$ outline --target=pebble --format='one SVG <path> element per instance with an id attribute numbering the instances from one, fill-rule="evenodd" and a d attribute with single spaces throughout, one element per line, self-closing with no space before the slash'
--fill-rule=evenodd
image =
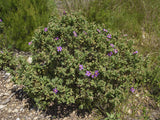
<path id="1" fill-rule="evenodd" d="M 13 112 L 17 113 L 18 111 L 18 109 L 14 109 Z"/>
<path id="2" fill-rule="evenodd" d="M 137 97 L 139 97 L 139 94 L 134 95 Z"/>
<path id="3" fill-rule="evenodd" d="M 10 76 L 10 73 L 7 73 L 4 75 L 9 76 Z"/>
<path id="4" fill-rule="evenodd" d="M 0 105 L 0 109 L 2 109 L 7 105 Z"/>
<path id="5" fill-rule="evenodd" d="M 20 118 L 15 119 L 18 120 L 20 120 Z"/>
<path id="6" fill-rule="evenodd" d="M 130 108 L 128 111 L 129 114 L 132 114 L 132 110 Z"/>
<path id="7" fill-rule="evenodd" d="M 12 111 L 12 109 L 9 108 L 8 111 L 10 114 Z"/>
<path id="8" fill-rule="evenodd" d="M 39 117 L 34 117 L 34 119 L 32 120 L 37 120 L 38 118 Z"/>
<path id="9" fill-rule="evenodd" d="M 30 65 L 32 62 L 32 57 L 28 57 L 27 61 Z"/>

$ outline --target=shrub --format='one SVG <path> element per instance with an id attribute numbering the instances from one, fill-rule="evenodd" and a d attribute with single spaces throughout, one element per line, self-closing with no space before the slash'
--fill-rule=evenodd
<path id="1" fill-rule="evenodd" d="M 0 50 L 0 70 L 9 70 L 7 71 L 15 70 L 17 65 L 16 61 L 14 60 L 16 60 L 14 55 L 12 54 L 14 53 L 9 50 L 5 48 L 4 48 Z"/>
<path id="2" fill-rule="evenodd" d="M 2 19 L 0 19 L 0 34 L 3 33 L 4 25 L 4 21 L 3 23 Z"/>
<path id="3" fill-rule="evenodd" d="M 13 79 L 16 83 L 25 85 L 25 91 L 34 99 L 36 103 L 39 108 L 44 109 L 52 103 L 65 103 L 69 104 L 74 103 L 78 104 L 80 109 L 93 109 L 91 108 L 96 107 L 103 111 L 109 111 L 113 109 L 124 97 L 123 92 L 129 92 L 131 87 L 136 87 L 137 83 L 141 83 L 141 77 L 143 73 L 144 63 L 143 59 L 140 56 L 137 51 L 132 48 L 132 41 L 127 41 L 124 37 L 122 38 L 118 37 L 118 33 L 115 34 L 110 32 L 108 29 L 104 29 L 103 26 L 97 25 L 94 23 L 89 23 L 79 14 L 71 14 L 64 13 L 63 17 L 57 18 L 59 17 L 52 16 L 48 25 L 46 28 L 42 28 L 36 31 L 34 36 L 32 40 L 29 44 L 31 48 L 32 58 L 33 60 L 31 64 L 27 63 L 22 60 L 20 68 L 16 70 L 15 76 Z M 107 107 L 109 104 L 109 108 Z"/>
<path id="4" fill-rule="evenodd" d="M 10 48 L 15 48 L 21 50 L 28 50 L 28 44 L 26 44 L 30 41 L 34 31 L 38 27 L 44 25 L 44 26 L 47 25 L 50 14 L 54 11 L 55 11 L 55 6 L 53 0 L 51 4 L 51 0 L 16 0 L 7 0 L 3 1 L 0 1 L 0 18 L 3 18 L 4 24 L 5 22 L 5 27 L 4 32 L 6 36 L 7 46 Z"/>

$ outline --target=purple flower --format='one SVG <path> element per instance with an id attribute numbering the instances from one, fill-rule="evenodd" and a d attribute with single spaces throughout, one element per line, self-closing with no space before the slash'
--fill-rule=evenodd
<path id="1" fill-rule="evenodd" d="M 109 35 L 108 33 L 107 37 L 110 38 L 112 38 L 110 33 Z"/>
<path id="2" fill-rule="evenodd" d="M 90 77 L 94 78 L 94 74 Z"/>
<path id="3" fill-rule="evenodd" d="M 133 94 L 135 91 L 135 89 L 133 87 L 130 89 Z"/>
<path id="4" fill-rule="evenodd" d="M 119 52 L 118 51 L 117 49 L 114 49 L 114 52 L 115 54 Z"/>
<path id="5" fill-rule="evenodd" d="M 90 71 L 86 71 L 86 72 L 85 76 L 86 74 L 88 77 L 92 74 L 91 73 Z"/>
<path id="6" fill-rule="evenodd" d="M 73 33 L 76 38 L 77 36 L 77 34 L 74 30 Z"/>
<path id="7" fill-rule="evenodd" d="M 58 40 L 60 38 L 56 37 L 55 40 Z"/>
<path id="8" fill-rule="evenodd" d="M 122 35 L 125 37 L 126 37 L 129 35 L 127 34 Z"/>
<path id="9" fill-rule="evenodd" d="M 60 46 L 56 48 L 58 49 L 57 50 L 58 52 L 62 50 L 62 47 Z"/>
<path id="10" fill-rule="evenodd" d="M 44 28 L 44 31 L 47 32 L 48 30 L 48 28 Z"/>
<path id="11" fill-rule="evenodd" d="M 96 78 L 99 74 L 98 70 L 96 70 L 94 75 Z"/>
<path id="12" fill-rule="evenodd" d="M 63 11 L 63 15 L 66 15 L 67 14 L 66 11 Z"/>
<path id="13" fill-rule="evenodd" d="M 97 30 L 100 34 L 100 30 L 98 29 Z"/>
<path id="14" fill-rule="evenodd" d="M 32 43 L 32 41 L 27 44 L 29 45 L 33 44 Z"/>
<path id="15" fill-rule="evenodd" d="M 133 51 L 133 54 L 137 54 L 138 52 L 139 51 L 135 51 L 134 53 Z"/>
<path id="16" fill-rule="evenodd" d="M 106 29 L 103 29 L 103 31 L 108 32 Z"/>
<path id="17" fill-rule="evenodd" d="M 112 54 L 114 53 L 110 52 L 109 51 L 108 56 L 112 56 Z"/>
<path id="18" fill-rule="evenodd" d="M 82 31 L 85 33 L 86 36 L 88 34 L 84 31 Z"/>
<path id="19" fill-rule="evenodd" d="M 2 19 L 0 19 L 0 22 L 2 22 Z"/>
<path id="20" fill-rule="evenodd" d="M 82 70 L 83 69 L 83 65 L 79 65 L 79 70 Z"/>
<path id="21" fill-rule="evenodd" d="M 110 44 L 111 47 L 114 48 L 114 44 Z"/>
<path id="22" fill-rule="evenodd" d="M 3 51 L 0 52 L 3 53 Z"/>
<path id="23" fill-rule="evenodd" d="M 55 88 L 54 87 L 53 91 L 55 94 L 59 91 Z"/>

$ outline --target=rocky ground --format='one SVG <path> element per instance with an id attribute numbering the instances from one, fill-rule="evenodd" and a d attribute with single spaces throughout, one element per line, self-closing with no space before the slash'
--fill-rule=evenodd
<path id="1" fill-rule="evenodd" d="M 0 71 L 0 120 L 53 120 L 51 119 L 58 120 L 94 120 L 95 118 L 93 115 L 85 114 L 81 111 L 82 112 L 77 111 L 75 106 L 73 105 L 69 106 L 63 105 L 53 106 L 47 111 L 40 111 L 37 109 L 33 107 L 34 102 L 30 99 L 29 99 L 27 95 L 23 90 L 22 86 L 15 85 L 11 80 L 11 76 L 10 74 L 5 72 L 6 71 Z"/>

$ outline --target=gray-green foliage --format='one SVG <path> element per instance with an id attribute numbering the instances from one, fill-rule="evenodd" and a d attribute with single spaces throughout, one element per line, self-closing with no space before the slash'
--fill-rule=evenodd
<path id="1" fill-rule="evenodd" d="M 5 48 L 1 49 L 0 50 L 0 70 L 7 70 L 5 71 L 9 70 L 7 71 L 14 70 L 15 70 L 17 66 L 16 59 L 12 51 L 9 50 Z"/>
<path id="2" fill-rule="evenodd" d="M 25 91 L 35 100 L 36 104 L 40 108 L 44 109 L 52 103 L 65 103 L 69 104 L 74 103 L 78 104 L 81 109 L 91 109 L 94 107 L 98 108 L 102 111 L 111 111 L 120 101 L 124 99 L 123 93 L 129 91 L 131 87 L 135 86 L 143 81 L 142 76 L 145 62 L 138 53 L 134 50 L 132 46 L 133 42 L 129 40 L 117 33 L 111 33 L 108 29 L 108 31 L 101 26 L 94 23 L 89 23 L 79 14 L 69 14 L 65 13 L 62 17 L 51 17 L 50 21 L 46 28 L 42 27 L 42 28 L 36 31 L 30 45 L 33 61 L 31 64 L 27 63 L 23 60 L 20 61 L 21 65 L 16 71 L 13 79 L 16 83 L 25 85 Z M 86 75 L 87 71 L 90 71 L 91 75 Z M 83 65 L 83 69 L 80 69 L 80 65 Z M 56 88 L 58 92 L 52 90 Z M 56 48 L 61 47 L 62 49 Z"/>

